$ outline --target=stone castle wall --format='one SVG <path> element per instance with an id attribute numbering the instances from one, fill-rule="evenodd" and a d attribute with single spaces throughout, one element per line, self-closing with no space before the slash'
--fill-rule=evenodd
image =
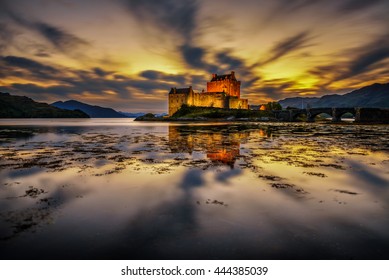
<path id="1" fill-rule="evenodd" d="M 209 107 L 224 108 L 228 108 L 228 102 L 226 102 L 226 98 L 224 94 L 222 93 L 212 93 L 206 92 L 208 93 L 194 93 L 193 101 L 192 102 L 188 102 L 188 105 L 202 107 Z"/>
<path id="2" fill-rule="evenodd" d="M 228 109 L 248 109 L 248 99 L 240 99 L 240 81 L 237 81 L 232 70 L 231 74 L 219 76 L 214 73 L 212 80 L 207 83 L 207 92 L 198 93 L 193 91 L 192 87 L 179 89 L 175 88 L 172 88 L 168 96 L 169 116 L 171 116 L 180 109 L 183 104 L 190 106 L 223 108 Z"/>
<path id="3" fill-rule="evenodd" d="M 248 109 L 248 100 L 235 97 L 226 96 L 224 93 L 208 93 L 210 92 L 202 93 L 197 93 L 193 92 L 188 94 L 169 94 L 169 116 L 173 115 L 177 111 L 178 111 L 183 104 L 190 106 L 205 107 L 210 107 L 230 109 Z"/>
<path id="4" fill-rule="evenodd" d="M 207 82 L 207 92 L 224 92 L 231 96 L 240 97 L 240 81 L 237 81 L 225 79 L 226 80 Z"/>
<path id="5" fill-rule="evenodd" d="M 232 109 L 249 109 L 248 103 L 248 99 L 232 98 L 230 98 L 229 101 L 229 108 Z"/>
<path id="6" fill-rule="evenodd" d="M 187 100 L 188 98 L 187 94 L 181 93 L 183 94 L 179 94 L 177 93 L 175 94 L 169 94 L 168 107 L 169 105 L 169 114 L 170 116 L 180 109 L 183 104 L 187 104 Z"/>

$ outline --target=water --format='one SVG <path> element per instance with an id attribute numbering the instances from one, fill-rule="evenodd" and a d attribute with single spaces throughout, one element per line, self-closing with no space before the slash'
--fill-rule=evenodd
<path id="1" fill-rule="evenodd" d="M 130 119 L 92 119 L 88 120 L 0 120 L 0 259 L 389 259 L 389 253 L 389 199 L 389 126 L 377 126 L 292 123 L 199 123 L 191 124 L 134 122 Z"/>

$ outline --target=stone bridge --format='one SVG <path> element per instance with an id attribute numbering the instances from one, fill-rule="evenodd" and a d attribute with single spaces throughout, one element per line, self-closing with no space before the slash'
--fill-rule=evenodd
<path id="1" fill-rule="evenodd" d="M 296 109 L 273 111 L 275 118 L 279 120 L 284 121 L 292 122 L 297 121 L 298 117 L 305 115 L 308 122 L 314 122 L 316 116 L 324 113 L 332 117 L 332 122 L 337 122 L 341 121 L 342 116 L 347 113 L 351 113 L 355 117 L 355 122 L 360 123 L 389 123 L 389 109 L 375 108 L 363 108 L 343 107 L 335 108 L 318 108 Z"/>

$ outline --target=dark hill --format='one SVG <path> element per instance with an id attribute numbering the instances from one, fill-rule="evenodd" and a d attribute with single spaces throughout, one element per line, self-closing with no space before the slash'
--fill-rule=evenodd
<path id="1" fill-rule="evenodd" d="M 4 93 L 0 92 L 0 118 L 89 118 L 89 116 L 83 112 L 78 110 L 70 110 L 60 109 L 49 105 L 45 103 L 36 102 L 30 98 L 23 96 L 15 96 L 8 93 Z"/>
<path id="2" fill-rule="evenodd" d="M 127 112 L 117 111 L 121 114 L 129 118 L 137 118 L 137 117 L 145 115 L 147 113 L 139 112 L 135 113 Z"/>
<path id="3" fill-rule="evenodd" d="M 305 109 L 308 103 L 312 108 L 333 107 L 353 107 L 376 108 L 389 108 L 389 83 L 384 84 L 380 84 L 376 83 L 353 91 L 349 93 L 342 95 L 335 94 L 331 95 L 326 95 L 320 98 L 309 98 L 301 97 L 287 98 L 279 101 L 283 108 L 292 107 L 301 108 L 303 103 Z"/>
<path id="4" fill-rule="evenodd" d="M 64 102 L 60 101 L 50 104 L 53 106 L 63 109 L 73 110 L 77 109 L 82 111 L 88 114 L 90 117 L 95 118 L 125 118 L 126 116 L 114 110 L 114 109 L 91 105 L 74 100 L 70 100 Z"/>

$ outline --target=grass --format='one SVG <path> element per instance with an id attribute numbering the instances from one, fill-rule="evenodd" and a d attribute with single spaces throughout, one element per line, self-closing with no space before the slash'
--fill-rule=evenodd
<path id="1" fill-rule="evenodd" d="M 236 118 L 254 118 L 269 117 L 273 117 L 271 112 L 269 111 L 248 110 L 244 109 L 226 109 L 210 107 L 200 107 L 183 105 L 171 118 L 173 119 L 182 118 L 207 118 L 216 119 L 233 117 Z"/>

